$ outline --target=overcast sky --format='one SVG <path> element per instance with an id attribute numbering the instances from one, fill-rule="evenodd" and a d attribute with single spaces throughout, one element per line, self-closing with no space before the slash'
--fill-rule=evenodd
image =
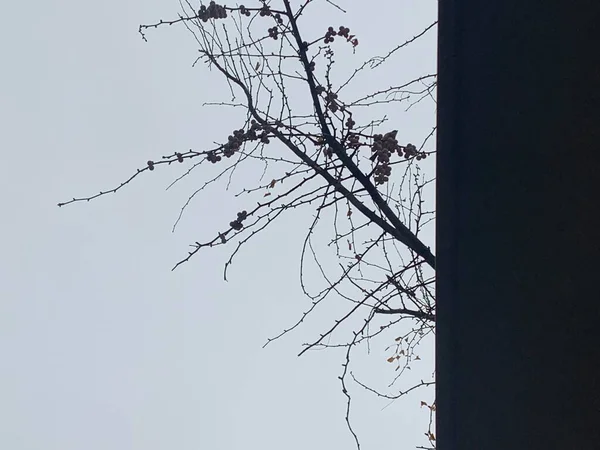
<path id="1" fill-rule="evenodd" d="M 201 173 L 168 191 L 164 188 L 185 169 L 180 166 L 148 173 L 115 195 L 58 209 L 58 202 L 114 187 L 150 159 L 223 140 L 239 124 L 227 122 L 229 111 L 201 106 L 204 101 L 229 100 L 228 90 L 204 66 L 190 67 L 197 55 L 194 40 L 182 26 L 148 32 L 148 44 L 137 33 L 138 24 L 176 17 L 180 5 L 174 0 L 36 1 L 9 1 L 2 7 L 0 94 L 1 183 L 0 286 L 0 448 L 10 450 L 126 450 L 351 449 L 354 444 L 344 422 L 345 400 L 338 381 L 343 355 L 327 351 L 311 352 L 297 359 L 301 344 L 318 335 L 331 320 L 317 318 L 294 333 L 262 350 L 265 341 L 295 321 L 308 304 L 298 284 L 298 259 L 304 227 L 292 217 L 249 244 L 236 259 L 226 283 L 221 272 L 231 248 L 210 249 L 172 273 L 171 268 L 186 252 L 189 244 L 222 228 L 245 204 L 219 186 L 196 199 L 174 234 L 171 228 L 191 190 L 202 181 Z M 315 7 L 331 16 L 331 26 L 347 25 L 361 40 L 355 56 L 339 63 L 353 67 L 415 35 L 435 19 L 435 1 L 338 1 L 349 13 L 336 12 L 325 0 L 315 0 Z M 428 416 L 419 401 L 432 401 L 432 392 L 412 395 L 389 405 L 356 388 L 352 419 L 364 449 L 409 448 L 422 444 Z M 435 31 L 405 51 L 371 79 L 384 88 L 435 70 Z M 395 376 L 382 343 L 357 357 L 357 368 L 363 376 L 386 383 Z M 416 141 L 427 135 L 433 123 L 433 104 L 402 113 L 398 129 Z M 423 366 L 414 368 L 410 380 L 430 377 L 432 369 L 431 341 L 422 352 Z M 320 21 L 301 22 L 305 35 L 323 34 Z M 257 180 L 237 179 L 237 189 Z"/>

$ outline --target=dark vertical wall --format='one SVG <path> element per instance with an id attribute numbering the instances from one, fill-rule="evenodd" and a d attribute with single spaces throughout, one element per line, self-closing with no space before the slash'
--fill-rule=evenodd
<path id="1" fill-rule="evenodd" d="M 439 36 L 437 262 L 438 283 L 437 310 L 437 414 L 438 450 L 600 449 L 600 250 L 597 238 L 600 231 L 600 1 L 537 1 L 507 0 L 499 2 L 440 0 Z"/>

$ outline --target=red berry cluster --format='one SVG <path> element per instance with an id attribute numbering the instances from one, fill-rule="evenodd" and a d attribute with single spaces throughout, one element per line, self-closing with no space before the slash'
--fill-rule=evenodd
<path id="1" fill-rule="evenodd" d="M 151 160 L 148 160 L 147 162 L 147 166 L 150 171 L 153 171 L 155 168 L 155 162 Z M 178 161 L 178 162 L 182 163 L 184 162 L 184 158 L 182 154 L 178 152 L 176 152 L 175 155 Z"/>
<path id="2" fill-rule="evenodd" d="M 243 210 L 245 211 L 238 212 L 237 215 L 237 219 L 231 221 L 229 225 L 235 230 L 238 231 L 242 229 L 243 227 L 243 222 L 247 217 L 247 211 Z"/>
<path id="3" fill-rule="evenodd" d="M 264 4 L 259 13 L 260 16 L 263 17 L 269 16 L 271 15 L 271 11 L 269 6 L 266 4 Z"/>
<path id="4" fill-rule="evenodd" d="M 363 144 L 360 141 L 360 136 L 357 134 L 349 133 L 347 138 L 342 144 L 345 148 L 353 150 L 360 148 Z M 330 147 L 326 147 L 322 150 L 325 156 L 330 159 L 333 157 L 333 149 Z M 316 145 L 323 145 L 324 141 L 320 136 Z"/>
<path id="5" fill-rule="evenodd" d="M 334 41 L 334 40 L 333 36 L 337 35 L 337 32 L 332 28 L 334 27 L 329 27 L 328 30 L 325 35 L 324 39 L 324 43 L 326 43 L 326 44 Z"/>
<path id="6" fill-rule="evenodd" d="M 198 16 L 203 22 L 207 22 L 210 19 L 223 19 L 227 17 L 227 12 L 224 6 L 219 5 L 214 2 L 216 1 L 211 1 L 208 8 L 204 5 L 201 6 L 198 12 Z"/>
<path id="7" fill-rule="evenodd" d="M 244 5 L 240 5 L 239 8 L 240 13 L 248 17 L 252 14 L 251 13 Z"/>
<path id="8" fill-rule="evenodd" d="M 396 140 L 397 130 L 394 130 L 383 135 L 377 134 L 373 136 L 373 143 L 371 147 L 373 154 L 370 159 L 377 162 L 374 172 L 374 179 L 376 184 L 382 184 L 388 181 L 391 174 L 391 168 L 389 164 L 390 158 L 392 153 L 397 152 L 398 156 L 403 156 L 407 159 L 414 157 L 418 160 L 425 159 L 427 155 L 423 152 L 419 152 L 415 146 L 409 143 L 405 146 L 400 146 Z"/>
<path id="9" fill-rule="evenodd" d="M 348 136 L 346 143 L 347 148 L 352 149 L 357 149 L 362 145 L 360 142 L 360 136 L 357 134 L 350 133 Z"/>
<path id="10" fill-rule="evenodd" d="M 371 149 L 374 154 L 372 158 L 377 160 L 374 172 L 374 180 L 377 185 L 383 184 L 388 181 L 391 174 L 391 168 L 389 164 L 391 154 L 399 150 L 398 140 L 396 140 L 397 130 L 392 131 L 385 134 L 386 135 L 377 134 L 373 136 L 373 143 Z"/>
<path id="11" fill-rule="evenodd" d="M 375 185 L 380 185 L 385 183 L 389 181 L 389 177 L 391 174 L 391 167 L 387 164 L 378 164 L 375 169 L 374 174 Z"/>
<path id="12" fill-rule="evenodd" d="M 213 150 L 209 151 L 208 150 L 207 154 L 206 159 L 213 164 L 218 162 L 222 159 L 220 155 L 217 155 L 215 151 Z"/>
<path id="13" fill-rule="evenodd" d="M 324 38 L 324 43 L 330 43 L 334 41 L 334 36 L 338 35 L 339 36 L 345 37 L 348 42 L 351 42 L 355 48 L 358 44 L 358 40 L 354 36 L 349 34 L 350 29 L 341 25 L 338 30 L 334 30 L 334 28 L 330 26 L 327 31 Z"/>
<path id="14" fill-rule="evenodd" d="M 262 143 L 267 144 L 270 142 L 269 135 L 274 130 L 269 126 L 262 126 L 254 120 L 251 120 L 251 126 L 246 132 L 242 129 L 232 131 L 232 135 L 228 136 L 228 142 L 221 147 L 222 155 L 229 158 L 235 154 L 241 147 L 244 142 L 260 140 Z M 222 158 L 213 150 L 206 152 L 206 159 L 212 163 L 220 162 Z"/>
<path id="15" fill-rule="evenodd" d="M 338 31 L 337 34 L 343 37 L 349 38 L 349 33 L 350 29 L 346 27 L 342 26 L 340 26 Z"/>
<path id="16" fill-rule="evenodd" d="M 330 111 L 334 113 L 337 112 L 339 108 L 340 110 L 338 103 L 337 104 L 336 100 L 338 97 L 336 93 L 332 92 L 328 92 L 325 97 L 327 107 Z"/>
<path id="17" fill-rule="evenodd" d="M 405 152 L 404 153 L 404 158 L 408 159 L 412 157 L 416 157 L 417 160 L 421 160 L 426 158 L 427 154 L 423 152 L 419 152 L 416 147 L 412 144 L 408 143 L 405 147 L 401 147 L 401 151 Z"/>
<path id="18" fill-rule="evenodd" d="M 259 16 L 263 17 L 272 16 L 274 17 L 278 24 L 282 24 L 283 20 L 279 13 L 272 14 L 272 12 L 269 6 L 265 4 L 257 11 L 259 11 Z M 249 17 L 251 14 L 251 10 L 241 4 L 238 8 L 241 14 Z"/>
<path id="19" fill-rule="evenodd" d="M 228 135 L 228 142 L 222 146 L 223 155 L 228 158 L 234 155 L 236 151 L 240 149 L 245 139 L 245 133 L 243 129 L 233 130 L 233 135 Z"/>

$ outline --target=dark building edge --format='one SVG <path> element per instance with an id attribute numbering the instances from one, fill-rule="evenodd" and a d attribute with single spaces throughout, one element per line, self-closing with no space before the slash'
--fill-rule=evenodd
<path id="1" fill-rule="evenodd" d="M 600 347 L 599 224 L 600 172 L 600 34 L 600 2 L 584 1 L 560 2 L 485 2 L 440 0 L 439 7 L 438 153 L 437 196 L 437 450 L 600 449 L 599 351 Z"/>

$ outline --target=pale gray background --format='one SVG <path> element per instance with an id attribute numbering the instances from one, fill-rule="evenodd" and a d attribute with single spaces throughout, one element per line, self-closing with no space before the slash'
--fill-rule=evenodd
<path id="1" fill-rule="evenodd" d="M 179 209 L 201 174 L 168 192 L 164 189 L 183 167 L 154 171 L 116 195 L 59 209 L 55 203 L 112 187 L 149 159 L 222 140 L 236 124 L 227 123 L 227 112 L 200 107 L 203 101 L 217 100 L 223 87 L 204 67 L 190 68 L 196 54 L 192 37 L 181 27 L 150 32 L 147 44 L 137 34 L 137 24 L 176 16 L 180 8 L 174 0 L 110 0 L 102 1 L 8 1 L 2 5 L 0 95 L 1 185 L 0 284 L 0 448 L 8 450 L 253 449 L 353 448 L 353 441 L 344 424 L 345 401 L 337 379 L 342 361 L 338 353 L 323 351 L 296 358 L 300 346 L 332 322 L 318 319 L 281 341 L 261 350 L 265 340 L 293 322 L 308 304 L 298 288 L 298 258 L 303 228 L 289 221 L 249 245 L 236 260 L 228 283 L 222 282 L 222 265 L 229 253 L 220 249 L 203 253 L 173 273 L 169 270 L 194 240 L 210 236 L 244 205 L 218 187 L 197 199 L 174 235 L 170 231 Z M 406 1 L 341 2 L 349 14 L 334 13 L 331 26 L 347 25 L 359 35 L 360 43 L 353 65 L 413 36 L 434 19 L 436 2 Z M 432 401 L 431 392 L 407 397 L 382 410 L 388 404 L 355 390 L 353 422 L 365 449 L 410 448 L 422 443 L 428 415 L 419 405 L 420 400 Z M 411 74 L 435 72 L 435 32 L 407 51 L 374 78 L 384 86 L 409 79 Z M 385 382 L 394 375 L 381 344 L 356 363 L 365 377 Z M 397 128 L 414 133 L 416 142 L 427 134 L 433 121 L 431 105 L 411 112 Z M 414 378 L 431 376 L 432 342 L 423 351 L 423 369 Z M 316 24 L 305 23 L 305 33 L 317 33 Z"/>

